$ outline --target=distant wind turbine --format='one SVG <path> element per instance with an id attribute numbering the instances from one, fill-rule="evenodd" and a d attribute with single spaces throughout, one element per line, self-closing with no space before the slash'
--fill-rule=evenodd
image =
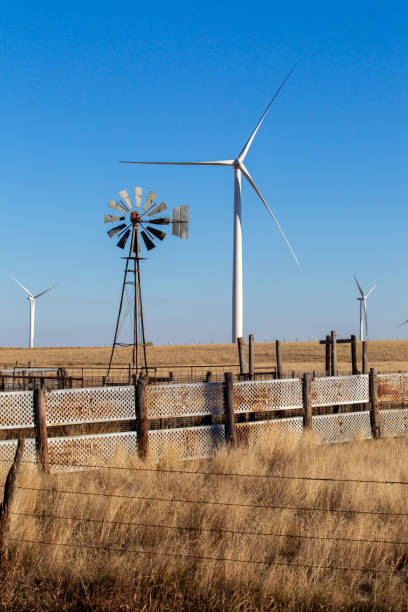
<path id="1" fill-rule="evenodd" d="M 30 319 L 29 342 L 29 347 L 33 349 L 34 343 L 34 338 L 35 316 L 35 300 L 58 285 L 54 285 L 46 290 L 36 295 L 32 295 L 32 293 L 26 288 L 15 278 L 11 277 L 14 281 L 18 283 L 28 295 L 28 299 L 30 303 Z"/>
<path id="2" fill-rule="evenodd" d="M 364 340 L 364 321 L 365 323 L 365 332 L 366 338 L 368 335 L 367 309 L 367 303 L 366 301 L 369 296 L 376 287 L 376 284 L 369 290 L 367 294 L 364 293 L 355 275 L 354 274 L 355 281 L 361 296 L 361 297 L 356 299 L 360 302 L 360 340 Z"/>
<path id="3" fill-rule="evenodd" d="M 234 225 L 233 254 L 233 276 L 232 299 L 232 341 L 236 342 L 236 338 L 243 336 L 243 292 L 242 269 L 242 239 L 241 216 L 241 173 L 254 190 L 273 219 L 298 265 L 299 263 L 294 251 L 280 225 L 262 195 L 244 164 L 244 160 L 261 125 L 272 104 L 295 69 L 296 64 L 285 77 L 266 108 L 250 137 L 236 159 L 196 162 L 157 162 L 135 161 L 123 161 L 120 163 L 148 164 L 157 165 L 192 165 L 215 166 L 228 166 L 234 168 Z"/>

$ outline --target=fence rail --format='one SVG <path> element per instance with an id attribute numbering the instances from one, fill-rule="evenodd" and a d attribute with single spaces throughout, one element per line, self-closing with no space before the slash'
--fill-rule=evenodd
<path id="1" fill-rule="evenodd" d="M 167 451 L 182 459 L 212 457 L 218 448 L 228 442 L 240 445 L 252 444 L 268 433 L 301 437 L 305 427 L 313 429 L 318 440 L 323 443 L 346 441 L 359 436 L 363 438 L 404 435 L 408 434 L 408 409 L 401 407 L 397 409 L 391 404 L 408 402 L 408 374 L 390 374 L 378 375 L 372 369 L 369 375 L 339 376 L 332 377 L 279 379 L 242 381 L 233 382 L 230 386 L 222 382 L 162 384 L 146 384 L 143 389 L 144 427 L 149 430 L 144 442 L 144 453 L 149 452 L 157 461 Z M 104 463 L 113 458 L 120 448 L 130 456 L 140 452 L 140 426 L 142 417 L 137 418 L 139 385 L 56 390 L 48 392 L 43 390 L 0 393 L 0 429 L 6 438 L 22 429 L 29 430 L 24 454 L 26 459 L 35 460 L 41 447 L 40 461 L 61 464 L 58 470 L 64 470 L 63 463 L 89 463 L 90 459 Z M 65 426 L 78 426 L 102 423 L 118 427 L 121 422 L 132 423 L 131 430 L 75 435 L 66 435 Z M 12 461 L 17 443 L 15 439 L 0 441 L 0 460 Z M 187 418 L 200 418 L 201 422 L 192 427 Z M 321 414 L 322 407 L 326 407 L 331 414 Z M 310 380 L 309 391 L 304 380 Z"/>

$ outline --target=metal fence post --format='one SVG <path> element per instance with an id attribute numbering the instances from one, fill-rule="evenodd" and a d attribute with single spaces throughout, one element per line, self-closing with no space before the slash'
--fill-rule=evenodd
<path id="1" fill-rule="evenodd" d="M 225 424 L 225 436 L 227 444 L 234 448 L 236 447 L 236 434 L 234 414 L 233 382 L 233 374 L 230 372 L 224 372 L 224 402 Z"/>
<path id="2" fill-rule="evenodd" d="M 312 429 L 312 415 L 311 392 L 311 387 L 312 377 L 310 373 L 304 373 L 302 383 L 303 409 L 303 425 L 304 429 Z"/>
<path id="3" fill-rule="evenodd" d="M 380 418 L 378 407 L 377 384 L 377 373 L 375 368 L 371 368 L 369 374 L 369 396 L 370 400 L 369 404 L 370 410 L 370 422 L 373 439 L 378 439 L 381 437 Z"/>
<path id="4" fill-rule="evenodd" d="M 252 380 L 254 379 L 254 335 L 250 333 L 249 338 L 249 379 Z"/>
<path id="5" fill-rule="evenodd" d="M 368 372 L 367 353 L 367 343 L 366 341 L 362 341 L 362 372 L 363 374 L 367 374 Z"/>
<path id="6" fill-rule="evenodd" d="M 281 352 L 280 341 L 276 339 L 275 343 L 276 359 L 276 375 L 278 379 L 282 379 L 282 369 L 281 356 Z"/>

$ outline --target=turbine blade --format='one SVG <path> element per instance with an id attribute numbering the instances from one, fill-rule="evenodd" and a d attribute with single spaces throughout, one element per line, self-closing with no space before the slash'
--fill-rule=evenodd
<path id="1" fill-rule="evenodd" d="M 398 327 L 402 326 L 408 323 L 408 320 L 406 320 L 396 326 L 397 327 Z"/>
<path id="2" fill-rule="evenodd" d="M 146 246 L 147 250 L 151 250 L 156 247 L 152 240 L 148 237 L 146 233 L 142 230 L 141 233 L 141 235 Z"/>
<path id="3" fill-rule="evenodd" d="M 141 206 L 142 193 L 143 191 L 142 187 L 135 187 L 134 190 L 135 195 L 136 207 L 140 208 Z"/>
<path id="4" fill-rule="evenodd" d="M 149 223 L 159 225 L 169 225 L 170 223 L 170 218 L 168 217 L 161 217 L 163 218 L 159 218 L 149 221 Z"/>
<path id="5" fill-rule="evenodd" d="M 149 226 L 148 225 L 146 229 L 150 232 L 157 238 L 162 241 L 165 238 L 166 234 L 166 233 L 153 227 Z"/>
<path id="6" fill-rule="evenodd" d="M 124 202 L 125 202 L 129 209 L 129 210 L 133 209 L 133 205 L 129 197 L 127 190 L 123 190 L 119 192 L 119 195 Z"/>
<path id="7" fill-rule="evenodd" d="M 276 91 L 257 124 L 249 139 L 237 158 L 241 161 L 244 160 L 251 145 L 255 137 L 255 136 L 261 125 L 271 106 L 277 97 L 289 78 L 296 68 L 297 64 L 295 64 L 291 69 L 282 82 Z"/>
<path id="8" fill-rule="evenodd" d="M 355 281 L 359 290 L 360 294 L 361 294 L 362 298 L 364 298 L 364 293 L 357 279 L 356 275 L 354 275 Z"/>
<path id="9" fill-rule="evenodd" d="M 105 214 L 104 217 L 104 223 L 110 223 L 125 220 L 125 217 L 122 216 L 110 215 Z"/>
<path id="10" fill-rule="evenodd" d="M 108 203 L 108 207 L 109 207 L 120 212 L 128 213 L 129 211 L 123 206 L 119 204 L 113 200 L 112 200 Z"/>
<path id="11" fill-rule="evenodd" d="M 167 209 L 165 202 L 161 202 L 158 206 L 154 207 L 148 214 L 149 217 L 153 216 Z"/>
<path id="12" fill-rule="evenodd" d="M 369 298 L 368 297 L 376 287 L 376 285 L 374 285 L 369 291 L 366 295 L 365 298 Z"/>
<path id="13" fill-rule="evenodd" d="M 129 228 L 118 242 L 117 245 L 117 246 L 122 249 L 124 249 L 127 241 L 129 237 L 130 233 L 131 230 Z"/>
<path id="14" fill-rule="evenodd" d="M 31 292 L 27 289 L 15 278 L 11 276 L 11 278 L 21 286 L 26 292 L 29 296 L 34 297 Z"/>
<path id="15" fill-rule="evenodd" d="M 111 238 L 121 231 L 123 229 L 126 227 L 126 224 L 122 224 L 120 225 L 115 227 L 108 231 L 107 233 L 109 236 Z"/>
<path id="16" fill-rule="evenodd" d="M 44 291 L 39 294 L 38 294 L 34 296 L 33 295 L 34 299 L 38 298 L 52 289 L 59 285 L 61 283 L 58 283 L 56 284 Z"/>
<path id="17" fill-rule="evenodd" d="M 157 198 L 157 193 L 156 195 L 153 191 L 149 191 L 146 201 L 144 205 L 144 210 L 148 210 L 150 206 L 151 206 L 153 201 Z"/>
<path id="18" fill-rule="evenodd" d="M 167 162 L 145 161 L 121 161 L 118 163 L 135 164 L 161 165 L 189 165 L 224 166 L 233 166 L 234 160 L 220 160 L 216 161 L 196 162 Z"/>
<path id="19" fill-rule="evenodd" d="M 273 219 L 277 227 L 285 241 L 295 260 L 298 265 L 300 265 L 297 257 L 289 241 L 279 223 L 266 202 L 263 197 L 245 166 L 241 163 L 241 171 L 258 196 Z"/>

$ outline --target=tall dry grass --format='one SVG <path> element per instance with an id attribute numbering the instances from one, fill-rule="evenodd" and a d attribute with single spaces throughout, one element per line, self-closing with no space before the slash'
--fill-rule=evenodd
<path id="1" fill-rule="evenodd" d="M 0 575 L 1 607 L 8 610 L 188 610 L 355 609 L 402 610 L 407 608 L 407 518 L 385 514 L 377 516 L 314 511 L 255 508 L 249 505 L 269 505 L 366 510 L 389 513 L 407 512 L 408 486 L 395 485 L 324 482 L 160 472 L 151 464 L 152 471 L 103 470 L 41 476 L 25 464 L 19 477 L 19 485 L 115 495 L 136 495 L 150 499 L 139 500 L 108 496 L 60 494 L 18 489 L 13 512 L 36 514 L 39 518 L 13 515 L 11 529 L 12 538 L 119 549 L 123 552 L 52 546 L 10 541 L 10 562 Z M 178 463 L 168 454 L 158 467 L 171 469 L 260 474 L 322 476 L 350 479 L 408 480 L 407 441 L 357 442 L 347 445 L 316 445 L 311 438 L 296 442 L 268 437 L 254 448 L 220 453 L 210 462 Z M 292 538 L 294 534 L 321 537 L 396 541 L 402 544 L 392 544 Z M 392 574 L 320 569 L 325 567 L 376 568 L 397 572 Z M 154 501 L 153 497 L 224 503 L 229 505 Z M 272 532 L 283 536 L 231 534 L 222 530 Z M 264 562 L 256 564 L 227 561 L 201 560 L 196 557 L 228 558 Z M 138 467 L 147 465 L 118 456 L 115 465 Z M 48 516 L 90 518 L 106 522 L 90 523 Z M 130 550 L 155 551 L 158 555 L 125 552 Z M 177 525 L 178 529 L 167 529 L 148 525 Z M 145 523 L 141 527 L 124 523 Z"/>

